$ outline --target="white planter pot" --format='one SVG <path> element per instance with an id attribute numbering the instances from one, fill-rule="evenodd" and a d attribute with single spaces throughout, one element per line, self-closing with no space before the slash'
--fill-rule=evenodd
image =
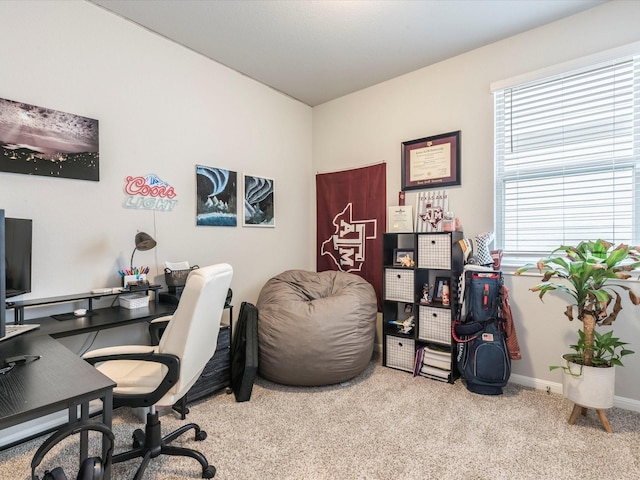
<path id="1" fill-rule="evenodd" d="M 615 367 L 606 368 L 602 368 L 583 366 L 563 360 L 567 368 L 563 370 L 563 395 L 574 403 L 583 407 L 597 409 L 605 409 L 613 407 L 614 403 L 615 381 Z"/>

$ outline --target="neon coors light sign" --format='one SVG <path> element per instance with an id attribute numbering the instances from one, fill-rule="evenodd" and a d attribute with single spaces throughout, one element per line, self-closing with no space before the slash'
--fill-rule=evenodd
<path id="1" fill-rule="evenodd" d="M 332 222 L 335 228 L 334 234 L 328 239 L 322 243 L 321 255 L 329 255 L 340 270 L 348 273 L 361 271 L 366 257 L 366 241 L 377 238 L 377 222 L 375 219 L 365 220 L 353 220 L 352 215 L 352 203 L 348 203 L 342 212 L 336 215 Z"/>
<path id="2" fill-rule="evenodd" d="M 126 176 L 124 190 L 126 195 L 124 204 L 124 208 L 166 211 L 172 211 L 177 204 L 177 200 L 173 199 L 178 195 L 174 192 L 174 188 L 154 174 L 149 174 L 144 177 L 140 176 Z"/>

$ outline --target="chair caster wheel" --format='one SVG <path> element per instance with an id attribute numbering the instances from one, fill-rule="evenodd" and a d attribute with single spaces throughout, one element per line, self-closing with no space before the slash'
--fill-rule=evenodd
<path id="1" fill-rule="evenodd" d="M 215 476 L 216 472 L 216 468 L 212 465 L 208 465 L 204 470 L 203 468 L 202 478 L 212 478 Z"/>
<path id="2" fill-rule="evenodd" d="M 206 431 L 200 430 L 195 435 L 195 440 L 200 441 L 202 441 L 206 439 L 207 438 L 207 434 Z M 210 477 L 205 477 L 208 478 L 212 478 Z"/>
<path id="3" fill-rule="evenodd" d="M 132 436 L 133 440 L 132 445 L 134 449 L 140 448 L 144 446 L 145 440 L 145 436 L 144 432 L 140 429 L 136 429 L 133 434 Z"/>

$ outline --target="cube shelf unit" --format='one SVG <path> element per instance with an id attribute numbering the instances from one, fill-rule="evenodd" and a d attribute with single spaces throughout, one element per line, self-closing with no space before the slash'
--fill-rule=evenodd
<path id="1" fill-rule="evenodd" d="M 383 243 L 383 366 L 413 372 L 417 354 L 423 361 L 424 367 L 420 369 L 420 375 L 438 380 L 453 383 L 459 375 L 455 368 L 455 346 L 451 336 L 451 326 L 458 301 L 459 280 L 463 269 L 463 254 L 459 242 L 463 237 L 463 232 L 436 232 L 432 233 L 384 233 Z M 448 279 L 449 289 L 449 306 L 433 298 L 428 304 L 423 295 L 424 285 L 431 286 L 430 294 L 435 298 L 436 279 Z M 398 255 L 413 253 L 414 266 L 402 266 L 396 262 Z M 413 328 L 407 333 L 403 333 L 403 322 L 413 316 Z"/>

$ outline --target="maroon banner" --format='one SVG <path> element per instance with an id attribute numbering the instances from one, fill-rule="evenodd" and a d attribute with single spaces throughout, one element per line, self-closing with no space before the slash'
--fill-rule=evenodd
<path id="1" fill-rule="evenodd" d="M 373 285 L 378 299 L 378 309 L 381 310 L 382 300 L 382 236 L 386 227 L 386 163 L 345 171 L 316 175 L 317 204 L 317 271 L 338 270 L 359 275 Z"/>

